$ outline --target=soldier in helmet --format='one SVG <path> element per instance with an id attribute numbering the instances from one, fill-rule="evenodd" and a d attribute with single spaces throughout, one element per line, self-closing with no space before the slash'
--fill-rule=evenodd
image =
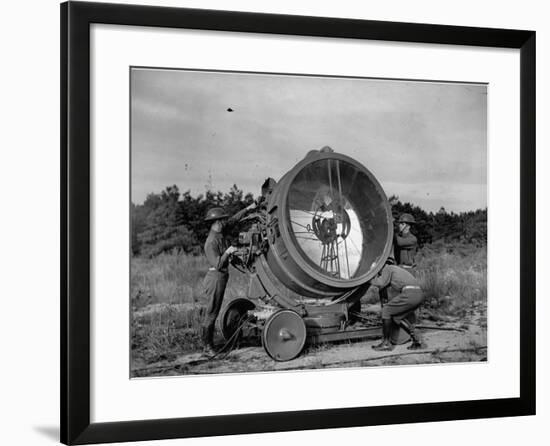
<path id="1" fill-rule="evenodd" d="M 382 319 L 383 339 L 381 343 L 372 347 L 378 351 L 392 351 L 394 347 L 391 341 L 391 336 L 394 324 L 401 326 L 410 336 L 413 342 L 407 349 L 415 349 L 426 348 L 419 334 L 415 331 L 414 324 L 411 320 L 410 317 L 423 301 L 425 296 L 416 278 L 409 272 L 403 268 L 396 266 L 393 258 L 389 257 L 384 266 L 375 278 L 370 281 L 371 285 L 377 286 L 381 295 L 387 295 L 388 301 L 382 303 Z"/>
<path id="2" fill-rule="evenodd" d="M 415 224 L 415 219 L 410 213 L 403 213 L 398 220 L 398 231 L 396 231 L 394 238 L 394 254 L 398 265 L 412 273 L 415 266 L 415 256 L 418 244 L 417 239 L 410 231 L 411 225 Z"/>
<path id="3" fill-rule="evenodd" d="M 204 246 L 205 255 L 209 264 L 209 269 L 203 281 L 203 289 L 208 302 L 202 329 L 202 336 L 206 355 L 211 355 L 215 354 L 213 341 L 215 324 L 216 319 L 220 311 L 229 275 L 228 272 L 228 266 L 231 255 L 238 249 L 230 245 L 228 240 L 224 235 L 224 229 L 236 223 L 250 210 L 255 208 L 257 204 L 253 203 L 231 217 L 220 207 L 213 208 L 208 211 L 205 220 L 211 224 L 210 231 Z"/>

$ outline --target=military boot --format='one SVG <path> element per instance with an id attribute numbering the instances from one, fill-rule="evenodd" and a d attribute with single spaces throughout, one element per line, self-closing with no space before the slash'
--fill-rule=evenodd
<path id="1" fill-rule="evenodd" d="M 215 352 L 213 339 L 214 335 L 214 325 L 210 324 L 211 325 L 205 326 L 202 329 L 203 353 L 206 356 L 213 356 L 217 353 Z"/>
<path id="2" fill-rule="evenodd" d="M 415 329 L 414 325 L 404 319 L 400 321 L 400 324 L 410 336 L 412 343 L 407 349 L 410 350 L 422 349 L 426 348 L 426 344 L 423 341 L 420 335 Z"/>
<path id="3" fill-rule="evenodd" d="M 390 351 L 394 349 L 394 345 L 391 343 L 391 339 L 392 323 L 393 325 L 392 319 L 383 319 L 383 324 L 382 328 L 383 334 L 383 338 L 382 342 L 376 345 L 372 346 L 373 349 L 377 351 Z"/>

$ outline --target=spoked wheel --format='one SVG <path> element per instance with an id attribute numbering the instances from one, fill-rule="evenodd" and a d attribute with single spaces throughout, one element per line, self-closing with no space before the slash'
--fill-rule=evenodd
<path id="1" fill-rule="evenodd" d="M 226 342 L 234 335 L 237 330 L 242 330 L 241 324 L 246 316 L 247 311 L 255 309 L 255 304 L 251 301 L 245 298 L 237 298 L 228 303 L 227 306 L 223 309 L 219 319 L 219 328 Z"/>
<path id="2" fill-rule="evenodd" d="M 262 341 L 264 348 L 270 357 L 277 361 L 288 361 L 297 357 L 301 352 L 305 344 L 306 338 L 306 327 L 305 322 L 299 314 L 291 310 L 285 309 L 273 314 L 266 322 L 262 332 Z"/>

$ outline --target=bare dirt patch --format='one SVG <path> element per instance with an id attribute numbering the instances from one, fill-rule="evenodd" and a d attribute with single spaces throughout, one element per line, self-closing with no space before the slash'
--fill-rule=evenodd
<path id="1" fill-rule="evenodd" d="M 132 370 L 133 377 L 186 375 L 190 374 L 217 374 L 348 367 L 361 367 L 464 362 L 479 362 L 487 360 L 487 350 L 486 309 L 484 305 L 474 304 L 463 317 L 436 316 L 428 310 L 422 311 L 418 323 L 419 330 L 426 342 L 427 348 L 413 351 L 407 349 L 408 344 L 395 346 L 395 350 L 388 352 L 377 352 L 371 347 L 379 341 L 365 341 L 345 342 L 306 347 L 303 353 L 296 359 L 286 362 L 279 362 L 272 360 L 258 343 L 243 342 L 238 348 L 213 358 L 207 358 L 199 352 L 192 352 L 173 356 L 150 363 L 135 363 Z M 376 306 L 368 306 L 363 309 L 369 312 L 377 312 Z"/>

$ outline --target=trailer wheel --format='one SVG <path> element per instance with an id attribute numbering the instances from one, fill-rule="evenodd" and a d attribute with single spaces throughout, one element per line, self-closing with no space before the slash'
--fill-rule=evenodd
<path id="1" fill-rule="evenodd" d="M 219 320 L 219 328 L 225 340 L 229 340 L 238 329 L 241 322 L 247 311 L 255 309 L 255 304 L 247 298 L 238 298 L 229 302 L 222 311 Z"/>
<path id="2" fill-rule="evenodd" d="M 297 357 L 301 352 L 305 344 L 306 338 L 306 324 L 302 317 L 293 310 L 283 309 L 273 314 L 266 322 L 262 332 L 262 343 L 267 354 L 273 359 L 277 361 L 288 361 Z"/>

